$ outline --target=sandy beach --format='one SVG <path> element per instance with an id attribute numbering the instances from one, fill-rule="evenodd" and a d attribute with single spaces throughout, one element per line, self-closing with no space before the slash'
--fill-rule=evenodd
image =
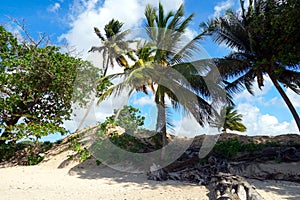
<path id="1" fill-rule="evenodd" d="M 0 199 L 10 200 L 21 199 L 29 200 L 34 199 L 42 199 L 49 200 L 54 199 L 58 200 L 63 199 L 73 199 L 75 200 L 84 199 L 115 200 L 113 199 L 132 200 L 155 199 L 167 199 L 202 200 L 209 199 L 207 195 L 209 192 L 205 186 L 201 186 L 175 181 L 168 181 L 160 182 L 147 180 L 146 174 L 136 174 L 120 172 L 103 165 L 97 166 L 93 160 L 79 164 L 74 162 L 62 168 L 58 168 L 66 159 L 67 151 L 53 157 L 47 161 L 35 166 L 23 166 L 0 168 Z M 292 200 L 296 200 L 300 199 L 300 184 L 296 183 L 281 181 L 263 181 L 248 179 L 248 181 L 256 187 L 258 192 L 267 200 L 278 200 L 282 199 Z"/>

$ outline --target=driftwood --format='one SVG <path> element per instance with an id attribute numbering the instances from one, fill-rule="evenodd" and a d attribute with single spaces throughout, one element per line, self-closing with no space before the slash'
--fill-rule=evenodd
<path id="1" fill-rule="evenodd" d="M 177 171 L 169 172 L 162 168 L 159 168 L 159 166 L 153 165 L 150 170 L 151 170 L 148 174 L 148 179 L 152 180 L 161 181 L 170 179 L 171 180 L 176 180 L 194 183 L 200 185 L 205 185 L 210 190 L 209 197 L 211 199 L 222 200 L 232 200 L 236 199 L 243 200 L 264 200 L 256 191 L 254 187 L 250 184 L 243 178 L 241 176 L 233 175 L 229 173 L 229 165 L 225 160 L 218 162 L 216 158 L 210 156 L 208 164 L 200 166 L 194 167 L 188 167 L 184 169 Z"/>
<path id="2" fill-rule="evenodd" d="M 258 194 L 253 186 L 246 181 L 243 177 L 261 179 L 259 180 L 272 179 L 300 182 L 300 177 L 297 173 L 284 175 L 280 172 L 262 170 L 258 167 L 256 168 L 258 173 L 247 176 L 246 170 L 251 171 L 254 166 L 271 161 L 288 163 L 286 162 L 296 162 L 300 161 L 300 150 L 294 147 L 267 147 L 260 151 L 239 153 L 235 158 L 228 160 L 221 156 L 210 152 L 208 160 L 203 164 L 198 163 L 200 160 L 198 156 L 199 148 L 190 147 L 177 161 L 164 168 L 154 165 L 152 166 L 148 175 L 148 179 L 159 181 L 168 180 L 177 180 L 206 186 L 210 190 L 209 197 L 211 199 L 223 200 L 225 199 L 256 200 L 262 200 L 263 198 Z"/>
<path id="3" fill-rule="evenodd" d="M 212 199 L 222 200 L 223 199 L 228 199 L 235 200 L 233 199 L 242 200 L 263 200 L 263 198 L 255 189 L 252 185 L 248 183 L 245 179 L 240 176 L 236 176 L 231 174 L 221 173 L 217 173 L 219 174 L 214 175 L 211 180 L 209 186 L 208 184 L 208 188 L 210 191 L 209 198 Z"/>

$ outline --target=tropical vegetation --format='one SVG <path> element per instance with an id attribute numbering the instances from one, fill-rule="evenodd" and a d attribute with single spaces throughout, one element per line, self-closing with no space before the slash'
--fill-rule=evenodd
<path id="1" fill-rule="evenodd" d="M 145 31 L 149 40 L 126 40 L 130 30 L 122 31 L 123 23 L 112 18 L 104 28 L 104 34 L 95 26 L 94 30 L 100 41 L 100 46 L 92 46 L 89 52 L 99 52 L 103 60 L 103 70 L 97 70 L 90 63 L 64 52 L 58 47 L 49 44 L 47 38 L 43 37 L 36 41 L 27 34 L 28 40 L 22 42 L 0 25 L 0 160 L 10 158 L 13 151 L 25 147 L 23 142 L 16 144 L 16 141 L 27 138 L 35 139 L 35 147 L 30 143 L 32 149 L 43 146 L 39 142 L 40 137 L 55 133 L 66 133 L 62 123 L 70 118 L 74 102 L 83 107 L 90 101 L 89 96 L 96 91 L 98 103 L 114 95 L 120 95 L 122 91 L 127 91 L 127 99 L 135 91 L 153 95 L 157 110 L 156 131 L 160 148 L 167 145 L 167 129 L 172 128 L 171 117 L 167 111 L 170 107 L 196 119 L 201 126 L 208 124 L 221 128 L 225 134 L 229 129 L 243 132 L 248 129 L 242 124 L 242 116 L 234 109 L 232 95 L 246 89 L 252 94 L 255 81 L 259 88 L 263 88 L 266 77 L 270 79 L 290 110 L 300 131 L 300 119 L 295 107 L 287 96 L 284 87 L 300 95 L 300 59 L 299 0 L 276 1 L 270 0 L 249 0 L 249 6 L 245 8 L 245 2 L 241 0 L 241 10 L 237 12 L 229 10 L 223 15 L 202 24 L 205 30 L 191 39 L 187 39 L 186 32 L 194 17 L 194 13 L 185 17 L 183 4 L 175 11 L 165 12 L 162 4 L 158 3 L 158 8 L 148 5 L 145 9 Z M 101 134 L 105 133 L 110 125 L 122 126 L 127 133 L 132 133 L 144 124 L 144 118 L 138 115 L 138 109 L 126 106 L 98 125 Z M 199 45 L 202 39 L 210 35 L 217 44 L 224 44 L 233 51 L 225 57 L 194 61 L 194 57 L 200 50 Z M 140 152 L 142 142 L 128 134 L 120 135 L 113 133 L 110 140 L 125 149 L 130 145 L 132 152 Z M 229 157 L 245 149 L 251 149 L 252 145 L 245 147 L 232 141 L 215 146 L 222 153 L 224 146 L 229 146 L 232 152 L 227 155 Z M 79 159 L 83 160 L 90 156 L 89 152 L 77 142 L 80 138 L 76 136 L 69 141 L 80 155 Z M 123 72 L 108 74 L 109 67 L 114 67 L 115 63 L 123 67 Z M 42 157 L 30 155 L 27 160 L 31 165 L 41 161 Z M 224 107 L 225 103 L 225 109 L 218 114 L 217 107 Z M 167 105 L 168 100 L 171 104 Z"/>
<path id="2" fill-rule="evenodd" d="M 156 130 L 161 136 L 161 143 L 163 147 L 167 144 L 166 136 L 168 121 L 166 111 L 166 98 L 170 98 L 173 108 L 178 109 L 184 109 L 187 113 L 189 112 L 202 126 L 216 115 L 214 108 L 208 101 L 217 98 L 226 101 L 227 95 L 222 96 L 222 88 L 218 81 L 213 85 L 216 95 L 210 92 L 205 80 L 209 75 L 207 77 L 198 75 L 203 71 L 208 70 L 206 62 L 188 62 L 194 52 L 200 51 L 197 45 L 205 33 L 201 33 L 184 45 L 180 45 L 184 38 L 185 31 L 192 19 L 194 14 L 184 17 L 184 9 L 182 4 L 177 11 L 165 13 L 162 4 L 159 4 L 158 11 L 155 7 L 148 5 L 145 10 L 146 23 L 145 30 L 151 40 L 142 44 L 135 53 L 137 58 L 134 61 L 134 65 L 130 66 L 125 66 L 124 73 L 114 74 L 106 77 L 112 79 L 122 77 L 123 81 L 108 88 L 99 99 L 100 102 L 113 94 L 118 94 L 125 89 L 130 89 L 129 96 L 134 89 L 148 94 L 147 86 L 151 89 L 154 94 L 158 112 Z"/>
<path id="3" fill-rule="evenodd" d="M 253 83 L 256 81 L 260 90 L 264 85 L 264 78 L 269 77 L 291 112 L 300 132 L 300 118 L 294 106 L 284 91 L 283 86 L 300 95 L 300 59 L 299 12 L 298 10 L 300 1 L 294 0 L 281 1 L 265 0 L 251 0 L 249 5 L 246 9 L 242 0 L 241 2 L 241 12 L 235 12 L 229 9 L 225 16 L 218 17 L 210 22 L 206 27 L 208 31 L 217 43 L 226 45 L 234 51 L 222 59 L 216 59 L 216 63 L 227 84 L 227 90 L 235 93 L 241 91 L 244 87 L 253 95 Z"/>
<path id="4" fill-rule="evenodd" d="M 16 37 L 2 26 L 0 26 L 0 105 L 0 124 L 1 136 L 0 141 L 2 144 L 6 142 L 15 142 L 18 140 L 26 138 L 35 139 L 38 143 L 38 139 L 52 133 L 66 133 L 63 124 L 64 120 L 70 119 L 72 111 L 72 103 L 77 102 L 81 105 L 84 105 L 88 96 L 87 94 L 92 91 L 93 86 L 97 78 L 98 71 L 89 63 L 80 59 L 73 57 L 67 53 L 62 53 L 58 47 L 45 43 L 46 37 L 34 42 L 33 38 L 29 38 L 32 43 L 18 41 Z"/>

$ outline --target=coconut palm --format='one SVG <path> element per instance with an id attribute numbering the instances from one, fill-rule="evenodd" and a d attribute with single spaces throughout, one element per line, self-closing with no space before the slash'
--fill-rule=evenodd
<path id="1" fill-rule="evenodd" d="M 93 52 L 97 51 L 101 53 L 102 51 L 103 65 L 103 73 L 102 77 L 106 77 L 109 64 L 113 69 L 115 60 L 121 66 L 127 66 L 128 64 L 124 56 L 124 52 L 127 52 L 127 54 L 130 54 L 128 43 L 129 41 L 125 41 L 124 39 L 129 32 L 128 30 L 122 32 L 121 30 L 123 23 L 117 20 L 113 19 L 104 27 L 105 37 L 97 27 L 94 27 L 94 31 L 101 41 L 101 46 L 96 47 L 96 46 L 91 47 L 89 52 Z M 77 128 L 76 132 L 81 128 L 90 110 L 94 104 L 94 99 L 89 105 Z M 103 90 L 99 87 L 106 87 L 111 84 L 108 80 L 96 89 Z"/>
<path id="2" fill-rule="evenodd" d="M 123 81 L 107 89 L 105 93 L 100 97 L 99 102 L 103 100 L 114 93 L 116 95 L 126 87 L 130 90 L 129 95 L 134 89 L 141 91 L 146 92 L 146 86 L 151 86 L 156 85 L 157 87 L 154 92 L 155 100 L 158 110 L 157 123 L 156 128 L 161 137 L 163 147 L 167 142 L 166 135 L 167 127 L 166 98 L 170 99 L 173 107 L 177 109 L 181 109 L 193 115 L 200 125 L 203 125 L 217 114 L 208 101 L 214 99 L 223 100 L 228 97 L 221 96 L 223 89 L 217 84 L 210 86 L 215 88 L 210 92 L 206 83 L 210 80 L 209 77 L 215 75 L 211 72 L 201 76 L 197 67 L 203 66 L 203 71 L 208 70 L 207 65 L 212 64 L 207 61 L 187 62 L 198 49 L 198 41 L 203 37 L 204 33 L 198 35 L 193 39 L 182 45 L 185 30 L 192 19 L 194 14 L 184 18 L 184 9 L 182 4 L 176 12 L 169 12 L 165 14 L 163 7 L 160 3 L 158 10 L 150 5 L 146 5 L 145 14 L 147 23 L 145 29 L 151 41 L 136 51 L 137 57 L 134 66 L 126 67 L 123 73 L 110 75 L 101 80 L 112 79 L 118 77 L 124 77 Z"/>
<path id="3" fill-rule="evenodd" d="M 118 20 L 113 19 L 107 24 L 106 24 L 104 28 L 105 36 L 102 34 L 100 30 L 96 27 L 94 27 L 94 31 L 101 41 L 102 45 L 97 47 L 93 46 L 89 51 L 89 52 L 93 52 L 97 51 L 101 53 L 102 51 L 103 61 L 103 67 L 104 69 L 103 76 L 106 76 L 109 65 L 111 65 L 111 67 L 114 67 L 114 61 L 117 61 L 118 64 L 122 66 L 126 66 L 128 65 L 126 60 L 123 56 L 124 52 L 129 52 L 128 41 L 124 40 L 126 36 L 129 32 L 129 30 L 124 30 L 126 31 L 121 32 L 121 29 L 123 25 L 123 23 L 118 21 Z"/>
<path id="4" fill-rule="evenodd" d="M 223 128 L 222 132 L 225 133 L 227 133 L 227 129 L 234 131 L 245 132 L 247 129 L 243 123 L 242 125 L 242 119 L 243 115 L 239 114 L 238 113 L 236 109 L 235 111 L 233 106 L 229 106 L 224 109 L 225 113 L 225 118 L 224 123 L 222 127 Z"/>
<path id="5" fill-rule="evenodd" d="M 298 6 L 293 5 L 287 6 L 286 3 L 292 1 L 285 1 L 277 4 L 273 1 L 265 0 L 250 0 L 250 5 L 246 10 L 244 7 L 244 1 L 241 1 L 242 13 L 235 13 L 232 11 L 228 11 L 225 16 L 217 18 L 210 23 L 210 33 L 218 44 L 224 43 L 230 48 L 234 49 L 235 51 L 223 59 L 217 59 L 216 62 L 223 77 L 227 82 L 229 91 L 233 92 L 237 92 L 245 88 L 252 94 L 253 83 L 256 81 L 260 89 L 264 86 L 264 77 L 268 76 L 288 107 L 292 114 L 300 131 L 300 118 L 292 103 L 284 91 L 282 85 L 292 90 L 300 95 L 300 80 L 299 41 L 299 24 L 296 23 L 299 17 L 292 18 L 291 16 L 283 21 L 283 16 L 287 13 L 298 13 Z M 289 20 L 288 27 L 284 24 Z"/>

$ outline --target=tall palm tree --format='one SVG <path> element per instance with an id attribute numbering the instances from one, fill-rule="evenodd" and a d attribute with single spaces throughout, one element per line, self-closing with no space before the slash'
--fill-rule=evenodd
<path id="1" fill-rule="evenodd" d="M 156 49 L 153 62 L 162 69 L 167 68 L 172 68 L 182 72 L 188 68 L 185 64 L 177 65 L 190 56 L 192 52 L 198 51 L 196 44 L 197 40 L 201 39 L 201 35 L 199 35 L 184 47 L 179 49 L 183 34 L 194 16 L 194 13 L 184 19 L 184 8 L 182 4 L 175 13 L 171 11 L 165 14 L 164 9 L 161 3 L 159 3 L 158 10 L 151 5 L 147 5 L 145 12 L 145 16 L 147 21 L 146 26 L 146 31 L 152 43 Z M 167 130 L 166 111 L 166 107 L 165 100 L 166 96 L 171 99 L 174 107 L 178 106 L 178 100 L 173 91 L 161 84 L 159 84 L 155 93 L 155 102 L 158 108 L 157 125 L 156 129 L 161 134 L 162 144 L 164 147 L 167 143 L 166 134 Z M 208 103 L 202 100 L 202 105 L 207 106 L 204 110 L 206 117 L 210 114 L 210 107 Z M 193 90 L 198 90 L 195 88 L 189 88 Z M 203 123 L 202 119 L 198 122 Z M 184 77 L 189 79 L 192 77 Z"/>
<path id="2" fill-rule="evenodd" d="M 161 134 L 162 145 L 165 146 L 167 142 L 166 134 L 167 129 L 166 96 L 170 99 L 173 107 L 177 109 L 183 108 L 186 112 L 193 115 L 200 125 L 203 125 L 214 117 L 216 113 L 212 106 L 208 101 L 216 98 L 224 100 L 228 97 L 223 98 L 222 93 L 223 89 L 220 85 L 216 84 L 213 91 L 209 91 L 206 81 L 214 74 L 208 72 L 205 76 L 201 76 L 197 67 L 203 66 L 203 71 L 207 70 L 208 62 L 187 62 L 194 52 L 198 51 L 198 41 L 203 37 L 204 33 L 198 35 L 193 39 L 181 47 L 184 33 L 188 25 L 191 21 L 194 15 L 191 15 L 185 18 L 183 5 L 175 12 L 164 13 L 163 6 L 159 3 L 158 10 L 150 5 L 147 5 L 145 12 L 147 22 L 145 29 L 151 41 L 137 51 L 138 58 L 133 66 L 126 67 L 123 73 L 110 75 L 105 78 L 111 79 L 117 77 L 125 77 L 123 82 L 114 85 L 106 90 L 98 101 L 100 102 L 113 93 L 117 95 L 123 88 L 132 88 L 141 91 L 146 92 L 146 85 L 152 86 L 156 84 L 157 88 L 154 92 L 156 105 L 158 109 L 157 124 L 157 132 Z"/>
<path id="3" fill-rule="evenodd" d="M 250 0 L 249 8 L 244 9 L 244 1 L 241 1 L 242 13 L 235 13 L 229 10 L 224 17 L 219 17 L 212 21 L 208 27 L 210 28 L 209 32 L 217 43 L 224 43 L 235 51 L 223 59 L 217 59 L 215 60 L 223 77 L 227 82 L 228 86 L 227 89 L 232 92 L 237 92 L 245 87 L 253 95 L 252 87 L 256 77 L 259 88 L 264 87 L 264 75 L 268 76 L 288 107 L 292 114 L 300 132 L 300 118 L 295 108 L 281 86 L 283 85 L 300 95 L 300 80 L 299 41 L 299 24 L 296 23 L 299 17 L 289 18 L 289 28 L 283 27 L 287 21 L 283 21 L 284 13 L 291 12 L 300 13 L 295 10 L 299 8 L 293 4 L 287 7 L 286 3 L 292 1 L 285 1 L 278 4 L 274 1 L 266 0 Z M 278 39 L 284 38 L 284 42 Z M 293 41 L 289 43 L 289 37 Z M 282 27 L 276 25 L 281 23 Z M 293 56 L 287 57 L 289 55 Z"/>

